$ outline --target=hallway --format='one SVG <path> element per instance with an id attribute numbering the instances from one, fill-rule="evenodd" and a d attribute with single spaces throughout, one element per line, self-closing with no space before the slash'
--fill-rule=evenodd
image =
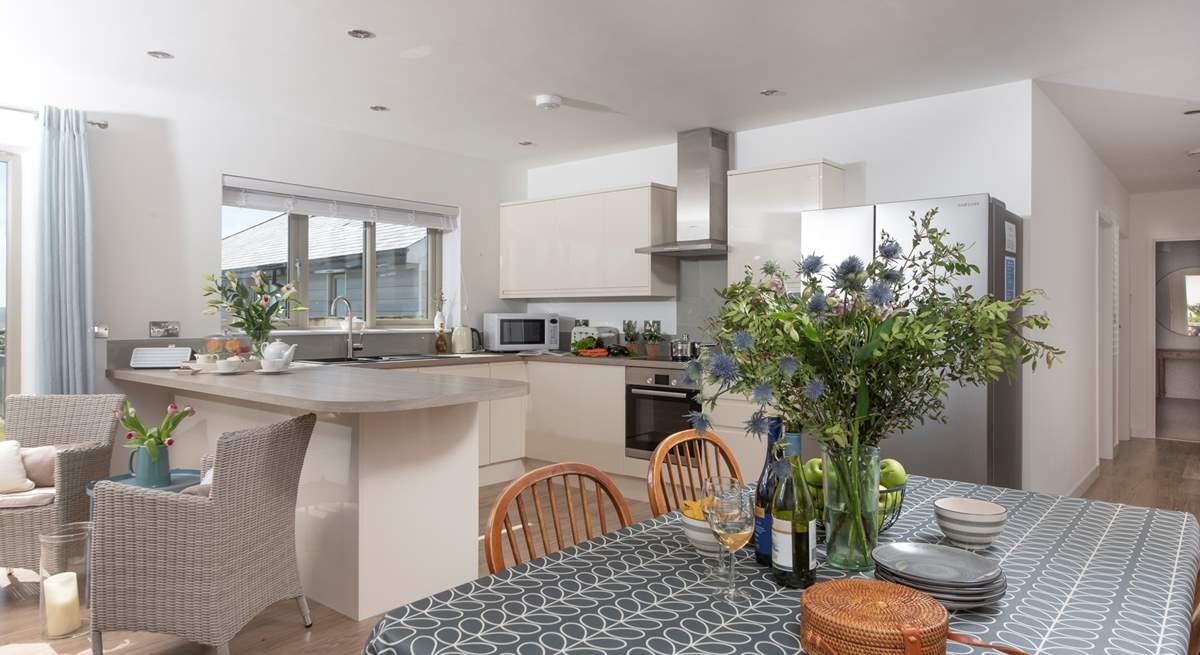
<path id="1" fill-rule="evenodd" d="M 1085 493 L 1084 498 L 1190 512 L 1200 517 L 1200 443 L 1149 439 L 1133 439 L 1120 444 L 1113 460 L 1101 460 L 1099 477 Z"/>

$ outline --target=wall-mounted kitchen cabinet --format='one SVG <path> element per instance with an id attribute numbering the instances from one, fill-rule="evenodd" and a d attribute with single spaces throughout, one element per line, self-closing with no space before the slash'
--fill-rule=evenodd
<path id="1" fill-rule="evenodd" d="M 747 264 L 758 273 L 765 262 L 774 261 L 782 265 L 789 276 L 789 288 L 796 282 L 794 261 L 802 258 L 803 246 L 800 241 L 800 212 L 841 206 L 844 199 L 844 171 L 838 165 L 823 160 L 814 162 L 779 165 L 754 169 L 730 171 L 728 175 L 728 246 L 727 275 L 730 283 L 742 280 Z"/>
<path id="2" fill-rule="evenodd" d="M 675 240 L 675 188 L 652 184 L 569 196 L 501 204 L 499 217 L 500 261 L 499 294 L 503 298 L 636 297 L 674 297 L 676 290 L 679 263 L 673 258 L 635 253 L 635 248 Z"/>

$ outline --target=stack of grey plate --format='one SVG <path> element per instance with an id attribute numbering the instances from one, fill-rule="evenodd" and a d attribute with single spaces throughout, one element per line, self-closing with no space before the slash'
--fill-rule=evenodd
<path id="1" fill-rule="evenodd" d="M 969 609 L 994 603 L 1006 596 L 1007 581 L 1003 571 L 996 562 L 976 554 L 956 548 L 934 544 L 899 542 L 879 546 L 871 553 L 876 564 L 875 578 L 911 587 L 928 594 L 951 610 Z"/>

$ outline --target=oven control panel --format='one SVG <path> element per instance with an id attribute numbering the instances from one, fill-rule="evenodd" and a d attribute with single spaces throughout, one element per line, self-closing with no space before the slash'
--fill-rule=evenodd
<path id="1" fill-rule="evenodd" d="M 685 371 L 681 369 L 649 368 L 644 367 L 626 367 L 626 384 L 630 385 L 697 390 L 699 385 L 686 379 Z"/>

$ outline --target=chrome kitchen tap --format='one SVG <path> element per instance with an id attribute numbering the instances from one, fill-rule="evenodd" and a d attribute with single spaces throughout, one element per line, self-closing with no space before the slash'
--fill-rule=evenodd
<path id="1" fill-rule="evenodd" d="M 353 336 L 354 316 L 351 302 L 349 298 L 345 296 L 338 296 L 332 300 L 328 313 L 331 317 L 336 316 L 336 306 L 339 301 L 343 301 L 347 307 L 346 353 L 347 360 L 354 358 L 354 353 L 364 348 L 363 343 L 355 344 Z"/>

